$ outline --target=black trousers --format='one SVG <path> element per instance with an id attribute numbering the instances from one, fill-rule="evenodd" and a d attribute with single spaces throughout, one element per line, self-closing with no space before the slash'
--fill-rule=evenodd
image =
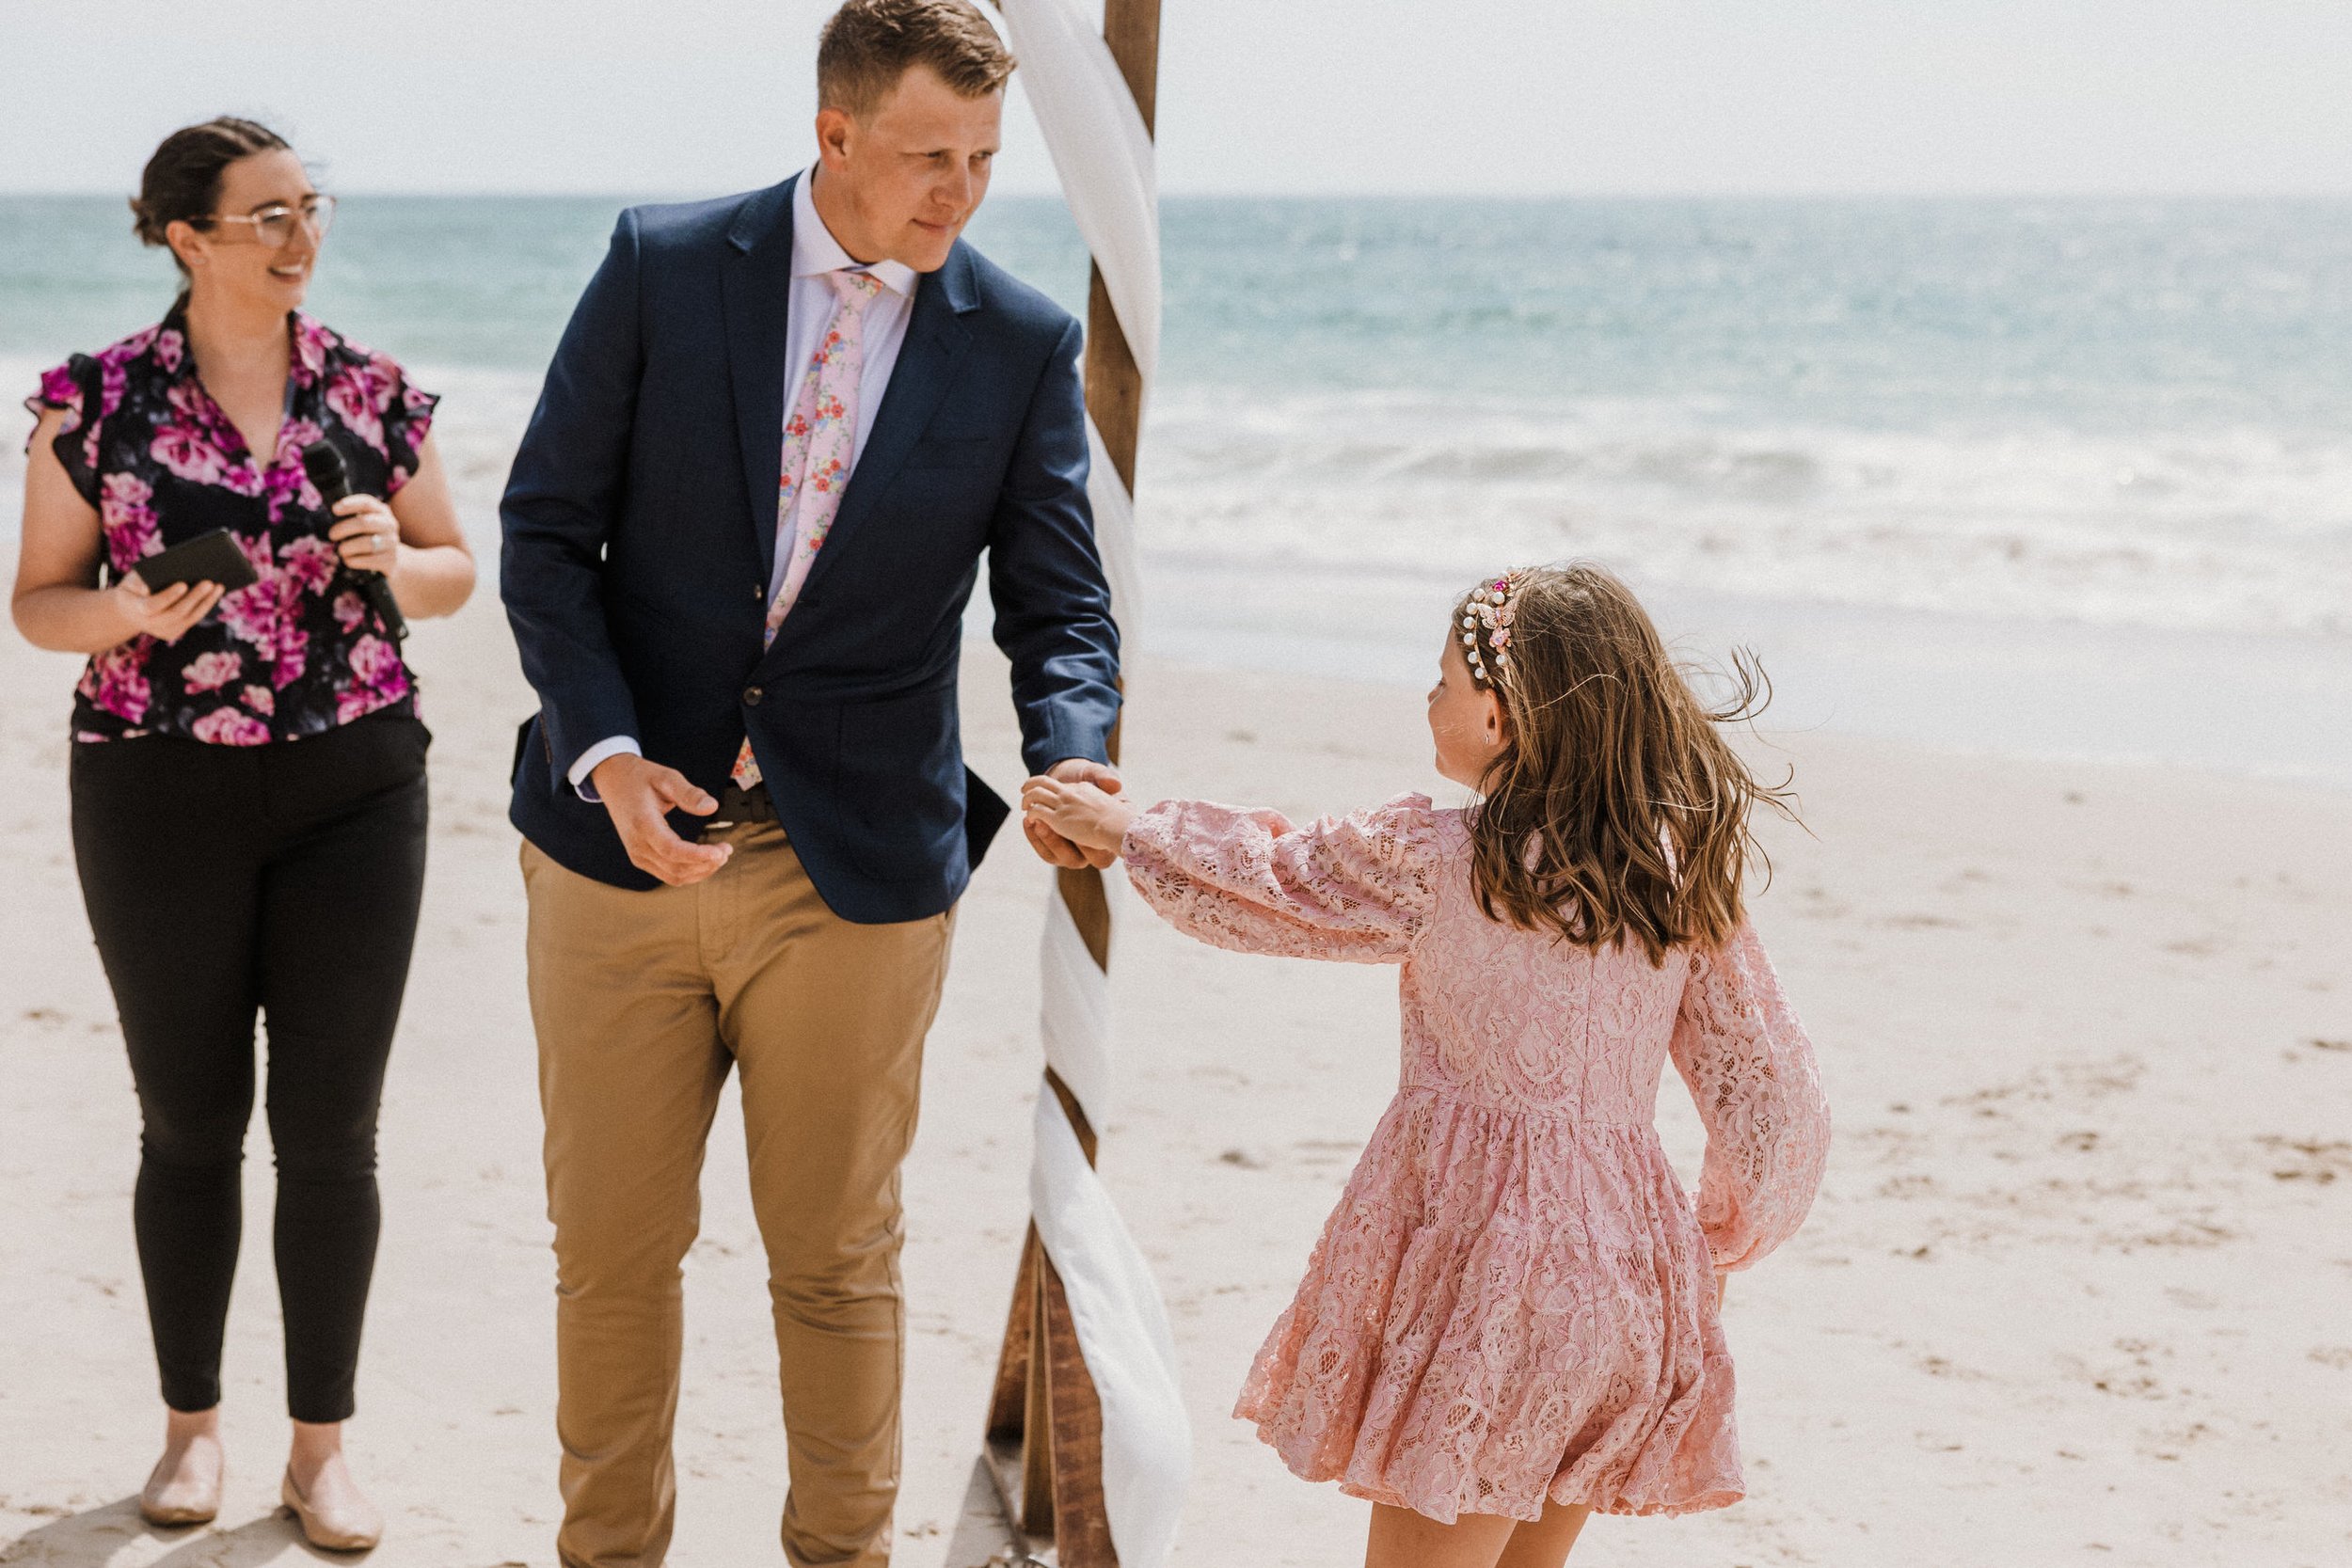
<path id="1" fill-rule="evenodd" d="M 73 842 L 86 905 L 120 1019 L 144 1124 L 133 1216 L 165 1401 L 172 1410 L 202 1411 L 219 1402 L 222 1343 L 241 1231 L 240 1167 L 254 1095 L 256 1012 L 267 1019 L 267 1117 L 278 1172 L 275 1239 L 290 1412 L 297 1421 L 338 1422 L 352 1415 L 357 1358 L 379 1227 L 374 1133 L 384 1073 L 410 961 L 425 864 L 427 732 L 412 716 L 373 714 L 318 736 L 242 749 L 158 736 L 75 745 L 71 765 Z"/>

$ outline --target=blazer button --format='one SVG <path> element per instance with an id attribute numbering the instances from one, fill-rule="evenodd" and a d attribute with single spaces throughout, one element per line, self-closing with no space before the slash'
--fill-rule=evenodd
<path id="1" fill-rule="evenodd" d="M 755 685 L 745 689 L 742 694 L 742 701 L 748 705 L 758 705 L 764 695 L 764 689 Z"/>

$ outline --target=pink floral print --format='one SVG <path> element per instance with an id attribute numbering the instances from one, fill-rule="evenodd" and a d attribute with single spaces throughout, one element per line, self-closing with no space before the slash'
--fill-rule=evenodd
<path id="1" fill-rule="evenodd" d="M 1298 1475 L 1450 1523 L 1463 1513 L 1536 1519 L 1548 1500 L 1621 1513 L 1673 1513 L 1726 1505 L 1742 1496 L 1730 1359 L 1716 1311 L 1713 1273 L 1750 1266 L 1797 1230 L 1821 1180 L 1830 1126 L 1813 1053 L 1750 926 L 1711 952 L 1676 950 L 1655 969 L 1636 947 L 1592 953 L 1487 918 L 1474 897 L 1464 815 L 1411 798 L 1297 829 L 1274 813 L 1167 801 L 1136 817 L 1121 847 L 1131 882 L 1155 911 L 1196 939 L 1238 951 L 1400 965 L 1404 1057 L 1399 1087 L 1247 1379 L 1236 1410 Z M 1678 1182 L 1653 1128 L 1656 1096 L 1669 1058 L 1690 1087 L 1708 1138 L 1695 1205 Z"/>
<path id="2" fill-rule="evenodd" d="M 191 692 L 208 692 L 219 690 L 242 675 L 244 665 L 243 656 L 235 652 L 213 651 L 199 656 L 183 669 L 183 685 Z"/>
<path id="3" fill-rule="evenodd" d="M 278 590 L 267 576 L 262 580 L 223 596 L 213 616 L 229 635 L 262 652 L 272 651 L 279 633 L 280 606 Z"/>
<path id="4" fill-rule="evenodd" d="M 298 626 L 282 627 L 276 641 L 275 657 L 271 671 L 272 686 L 280 689 L 296 686 L 308 665 L 309 639 L 307 631 Z"/>
<path id="5" fill-rule="evenodd" d="M 303 593 L 323 594 L 331 582 L 341 559 L 334 543 L 323 537 L 307 536 L 294 541 L 279 553 L 278 570 Z"/>
<path id="6" fill-rule="evenodd" d="M 373 380 L 365 366 L 341 370 L 329 380 L 325 394 L 327 406 L 346 427 L 373 446 L 381 447 L 381 417 L 374 400 L 376 395 Z"/>
<path id="7" fill-rule="evenodd" d="M 149 639 L 142 639 L 109 649 L 90 659 L 76 693 L 98 713 L 135 724 L 144 720 L 151 704 L 151 692 L 145 667 L 151 649 L 161 645 Z"/>
<path id="8" fill-rule="evenodd" d="M 60 436 L 73 434 L 82 427 L 86 418 L 79 388 L 71 365 L 61 365 L 41 372 L 38 392 L 27 406 L 38 413 L 41 409 L 54 407 L 65 411 L 58 431 Z"/>
<path id="9" fill-rule="evenodd" d="M 246 746 L 265 744 L 273 738 L 270 726 L 262 721 L 232 706 L 215 708 L 197 721 L 189 729 L 192 738 L 215 744 Z"/>
<path id="10" fill-rule="evenodd" d="M 308 736 L 414 698 L 414 679 L 344 570 L 326 533 L 334 522 L 301 467 L 301 449 L 324 437 L 342 448 L 358 489 L 393 496 L 413 475 L 437 404 L 389 357 L 352 344 L 308 315 L 294 315 L 289 411 L 271 452 L 254 453 L 201 385 L 177 309 L 164 323 L 43 372 L 28 408 L 62 411 L 53 450 L 82 495 L 98 510 L 106 566 L 117 579 L 143 558 L 215 528 L 226 528 L 260 577 L 173 645 L 141 638 L 93 657 L 77 686 L 72 735 L 83 743 L 153 732 L 230 746 Z"/>
<path id="11" fill-rule="evenodd" d="M 100 506 L 103 534 L 110 565 L 118 577 L 129 570 L 138 560 L 162 550 L 159 522 L 151 505 L 152 486 L 129 472 L 103 475 Z"/>
<path id="12" fill-rule="evenodd" d="M 836 297 L 835 312 L 803 378 L 785 429 L 778 499 L 779 528 L 792 540 L 784 580 L 769 608 L 763 640 L 771 644 L 794 604 L 837 513 L 854 454 L 858 390 L 864 369 L 863 317 L 884 285 L 867 273 L 837 270 L 825 276 Z M 732 780 L 746 789 L 761 782 L 759 767 L 746 736 L 731 769 Z"/>
<path id="13" fill-rule="evenodd" d="M 228 469 L 227 461 L 211 440 L 209 433 L 192 425 L 167 424 L 157 430 L 151 445 L 151 454 L 172 474 L 196 485 L 219 483 Z"/>

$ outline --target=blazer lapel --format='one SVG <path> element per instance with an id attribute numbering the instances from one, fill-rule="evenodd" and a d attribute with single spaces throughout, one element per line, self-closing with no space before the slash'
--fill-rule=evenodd
<path id="1" fill-rule="evenodd" d="M 722 286 L 726 348 L 742 460 L 763 574 L 774 559 L 778 507 L 791 276 L 793 191 L 798 176 L 755 196 L 743 208 L 727 236 L 734 252 L 723 261 Z"/>
<path id="2" fill-rule="evenodd" d="M 961 357 L 970 345 L 971 331 L 958 317 L 977 306 L 965 252 L 960 243 L 944 267 L 920 278 L 906 336 L 865 448 L 859 455 L 824 546 L 812 563 L 802 593 L 812 588 L 839 552 L 838 541 L 870 514 L 928 426 L 951 384 Z"/>

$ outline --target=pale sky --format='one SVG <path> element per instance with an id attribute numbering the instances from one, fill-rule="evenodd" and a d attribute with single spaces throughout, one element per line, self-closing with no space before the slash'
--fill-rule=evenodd
<path id="1" fill-rule="evenodd" d="M 1163 188 L 1170 193 L 1787 194 L 2352 194 L 2352 0 L 1164 0 L 1160 123 Z M 161 134 L 218 112 L 249 112 L 273 123 L 344 191 L 715 193 L 767 183 L 807 161 L 814 37 L 830 0 L 405 0 L 399 5 L 307 5 L 242 0 L 0 0 L 0 191 L 127 191 Z M 1054 177 L 1025 108 L 1013 107 L 998 190 L 1046 192 Z"/>

